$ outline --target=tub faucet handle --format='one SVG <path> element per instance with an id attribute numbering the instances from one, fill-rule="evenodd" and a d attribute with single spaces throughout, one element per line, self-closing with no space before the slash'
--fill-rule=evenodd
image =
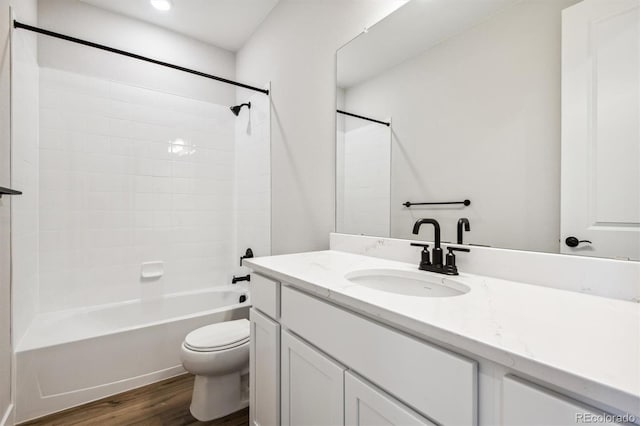
<path id="1" fill-rule="evenodd" d="M 246 255 L 241 256 L 240 259 L 240 266 L 242 266 L 243 260 L 249 258 L 253 258 L 254 256 L 253 252 L 251 248 L 247 248 L 245 254 Z"/>

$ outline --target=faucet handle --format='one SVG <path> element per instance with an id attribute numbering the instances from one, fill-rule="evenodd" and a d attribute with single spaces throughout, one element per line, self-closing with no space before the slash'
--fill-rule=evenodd
<path id="1" fill-rule="evenodd" d="M 419 243 L 410 243 L 410 246 L 420 247 L 427 248 L 429 247 L 429 244 Z"/>
<path id="2" fill-rule="evenodd" d="M 244 266 L 242 264 L 244 259 L 247 259 L 255 257 L 251 248 L 247 248 L 245 254 L 246 255 L 241 256 L 240 259 L 240 266 Z"/>
<path id="3" fill-rule="evenodd" d="M 445 264 L 444 269 L 446 274 L 451 275 L 458 275 L 458 272 L 456 264 L 456 260 L 455 256 L 453 252 L 455 251 L 464 252 L 470 252 L 470 249 L 466 248 L 452 247 L 447 247 L 448 252 L 445 258 Z"/>
<path id="4" fill-rule="evenodd" d="M 420 247 L 424 248 L 421 252 L 421 256 L 420 267 L 421 269 L 425 267 L 430 266 L 431 264 L 430 254 L 428 248 L 429 248 L 429 244 L 419 243 L 410 243 L 411 246 Z"/>
<path id="5" fill-rule="evenodd" d="M 447 249 L 451 255 L 453 251 L 466 252 L 470 252 L 470 250 L 469 248 L 451 247 L 447 247 Z"/>

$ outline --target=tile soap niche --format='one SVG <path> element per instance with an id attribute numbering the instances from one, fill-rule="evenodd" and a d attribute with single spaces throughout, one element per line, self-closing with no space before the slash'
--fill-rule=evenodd
<path id="1" fill-rule="evenodd" d="M 141 278 L 148 280 L 153 279 L 158 279 L 162 277 L 164 273 L 164 261 L 151 261 L 149 262 L 143 262 L 141 265 Z"/>

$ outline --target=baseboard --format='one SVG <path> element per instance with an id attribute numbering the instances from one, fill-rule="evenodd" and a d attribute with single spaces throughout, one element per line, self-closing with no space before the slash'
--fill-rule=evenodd
<path id="1" fill-rule="evenodd" d="M 1 420 L 0 421 L 0 426 L 13 426 L 13 416 L 14 404 L 10 404 L 7 408 Z"/>

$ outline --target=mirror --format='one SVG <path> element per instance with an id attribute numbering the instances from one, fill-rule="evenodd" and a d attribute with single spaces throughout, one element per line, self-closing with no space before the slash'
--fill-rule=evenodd
<path id="1" fill-rule="evenodd" d="M 337 229 L 343 229 L 355 234 L 388 236 L 390 232 L 390 220 L 391 138 L 390 123 L 372 121 L 362 117 L 357 117 L 339 109 L 337 120 L 336 158 L 337 210 L 336 215 Z"/>
<path id="2" fill-rule="evenodd" d="M 434 218 L 441 224 L 443 241 L 503 248 L 636 260 L 640 258 L 640 0 L 412 0 L 337 51 L 337 193 L 336 232 L 424 240 L 433 240 L 433 230 L 423 226 L 419 235 L 412 235 L 412 224 L 419 218 Z M 470 231 L 466 231 L 461 218 L 468 219 Z"/>

